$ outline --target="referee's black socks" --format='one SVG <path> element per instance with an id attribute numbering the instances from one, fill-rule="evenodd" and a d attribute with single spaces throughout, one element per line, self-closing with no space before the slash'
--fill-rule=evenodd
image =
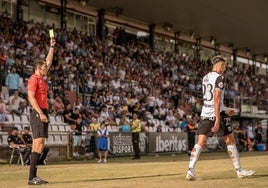
<path id="1" fill-rule="evenodd" d="M 42 155 L 36 152 L 32 152 L 30 162 L 30 170 L 29 177 L 29 181 L 36 177 L 37 175 L 37 168 L 39 161 L 40 155 Z"/>

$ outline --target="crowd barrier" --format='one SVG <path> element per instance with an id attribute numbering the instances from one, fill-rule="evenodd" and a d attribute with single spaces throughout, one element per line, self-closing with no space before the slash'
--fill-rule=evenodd
<path id="1" fill-rule="evenodd" d="M 161 154 L 168 153 L 172 154 L 177 153 L 187 152 L 188 146 L 187 133 L 169 132 L 170 133 L 164 132 L 166 133 L 140 133 L 140 143 L 139 143 L 141 155 Z M 46 144 L 50 149 L 49 153 L 48 158 L 52 160 L 64 160 L 72 158 L 72 134 L 69 132 L 51 132 L 46 140 Z M 115 156 L 129 156 L 133 155 L 132 137 L 130 132 L 110 132 L 109 137 L 109 151 Z M 7 132 L 1 132 L 0 137 L 0 159 L 8 159 L 10 152 L 8 148 L 7 139 L 8 135 Z M 220 143 L 218 137 L 214 136 L 209 138 L 205 150 L 218 150 L 223 148 L 219 147 Z M 81 149 L 81 155 L 84 155 L 86 153 L 82 153 L 86 150 Z M 85 139 L 85 134 L 83 134 L 83 139 Z"/>

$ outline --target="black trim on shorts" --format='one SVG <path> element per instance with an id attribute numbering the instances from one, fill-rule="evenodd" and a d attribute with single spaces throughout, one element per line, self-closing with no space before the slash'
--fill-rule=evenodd
<path id="1" fill-rule="evenodd" d="M 32 135 L 34 139 L 42 137 L 48 138 L 48 123 L 42 122 L 39 115 L 36 110 L 33 109 L 30 115 L 30 122 L 32 133 Z M 48 119 L 48 110 L 46 109 L 41 109 L 42 111 L 47 117 Z"/>

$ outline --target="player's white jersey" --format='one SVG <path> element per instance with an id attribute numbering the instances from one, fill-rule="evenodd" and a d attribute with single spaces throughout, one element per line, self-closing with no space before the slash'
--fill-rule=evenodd
<path id="1" fill-rule="evenodd" d="M 216 72 L 210 72 L 204 76 L 202 82 L 203 100 L 203 105 L 202 109 L 201 116 L 208 117 L 215 117 L 214 104 L 214 91 L 216 90 L 220 90 L 221 92 L 221 97 L 220 112 L 224 111 L 225 109 L 225 107 L 223 103 L 224 95 L 224 83 L 223 76 Z"/>

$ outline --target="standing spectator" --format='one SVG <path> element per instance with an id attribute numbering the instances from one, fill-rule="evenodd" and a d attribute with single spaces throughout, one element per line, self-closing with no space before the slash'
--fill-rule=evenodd
<path id="1" fill-rule="evenodd" d="M 188 153 L 190 157 L 190 155 L 192 150 L 195 144 L 195 140 L 196 130 L 197 129 L 195 125 L 195 121 L 194 123 L 193 119 L 190 119 L 186 127 L 188 139 Z"/>
<path id="2" fill-rule="evenodd" d="M 106 163 L 107 162 L 108 148 L 108 141 L 109 133 L 105 125 L 105 121 L 101 122 L 100 126 L 97 132 L 98 141 L 97 142 L 98 152 L 99 156 L 99 160 L 97 161 L 98 163 L 102 162 Z M 102 161 L 102 157 L 104 156 L 104 158 Z"/>
<path id="3" fill-rule="evenodd" d="M 253 151 L 255 142 L 255 132 L 253 126 L 253 122 L 249 122 L 249 124 L 247 126 L 247 136 L 249 151 Z"/>
<path id="4" fill-rule="evenodd" d="M 255 129 L 255 134 L 256 144 L 260 144 L 262 141 L 262 137 L 264 136 L 264 132 L 260 122 L 259 123 L 258 121 L 257 126 Z"/>
<path id="5" fill-rule="evenodd" d="M 133 119 L 131 123 L 132 140 L 134 152 L 135 156 L 134 156 L 133 160 L 137 160 L 140 159 L 139 142 L 139 134 L 141 131 L 141 123 L 139 119 L 138 118 L 137 114 L 134 113 L 133 115 Z"/>
<path id="6" fill-rule="evenodd" d="M 99 126 L 98 119 L 96 117 L 92 118 L 92 120 L 93 122 L 89 125 L 88 130 L 92 131 L 92 134 L 90 140 L 90 148 L 89 146 L 90 153 L 94 153 L 95 155 L 96 156 L 97 156 L 95 148 L 95 143 L 97 142 L 95 142 L 97 131 L 98 130 L 100 125 Z"/>
<path id="7" fill-rule="evenodd" d="M 7 75 L 5 83 L 9 92 L 9 96 L 13 95 L 14 91 L 17 91 L 19 87 L 20 83 L 20 76 L 16 73 L 16 69 L 13 65 L 13 67 L 11 67 L 10 73 Z"/>
<path id="8" fill-rule="evenodd" d="M 30 122 L 32 130 L 33 137 L 33 141 L 31 159 L 29 175 L 28 184 L 31 185 L 39 185 L 48 183 L 47 181 L 43 180 L 37 176 L 37 169 L 39 161 L 40 156 L 43 151 L 45 143 L 45 138 L 48 138 L 48 106 L 49 108 L 47 93 L 47 86 L 46 82 L 44 78 L 47 74 L 50 67 L 52 63 L 54 51 L 54 47 L 56 42 L 53 38 L 50 41 L 50 45 L 49 52 L 47 56 L 45 61 L 39 59 L 35 60 L 35 67 L 34 65 L 35 70 L 34 74 L 29 78 L 28 83 L 28 99 L 33 109 L 30 116 Z"/>
<path id="9" fill-rule="evenodd" d="M 74 133 L 73 138 L 73 156 L 76 157 L 80 156 L 80 154 L 78 152 L 80 145 L 81 147 L 82 133 L 82 119 L 83 118 L 79 117 L 76 119 L 76 123 L 72 125 L 72 129 Z"/>

